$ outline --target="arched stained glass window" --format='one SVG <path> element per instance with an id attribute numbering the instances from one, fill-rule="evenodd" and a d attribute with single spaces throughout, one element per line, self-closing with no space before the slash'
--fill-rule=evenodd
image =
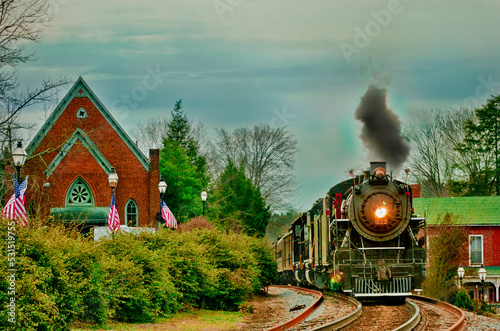
<path id="1" fill-rule="evenodd" d="M 125 207 L 125 211 L 126 223 L 127 226 L 132 227 L 139 226 L 138 215 L 138 207 L 136 203 L 133 199 L 130 199 L 127 203 Z"/>
<path id="2" fill-rule="evenodd" d="M 87 184 L 82 178 L 78 178 L 71 186 L 67 193 L 66 202 L 66 206 L 94 206 L 94 201 L 91 189 Z"/>

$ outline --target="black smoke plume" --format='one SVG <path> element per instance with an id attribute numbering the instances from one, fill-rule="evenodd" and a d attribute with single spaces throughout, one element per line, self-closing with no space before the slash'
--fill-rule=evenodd
<path id="1" fill-rule="evenodd" d="M 410 144 L 401 136 L 401 123 L 398 116 L 387 106 L 387 90 L 370 85 L 361 100 L 361 102 L 356 111 L 356 119 L 363 123 L 362 131 L 360 136 L 365 146 L 369 151 L 370 160 L 375 161 L 388 161 L 388 168 L 397 169 L 406 161 L 410 151 Z"/>

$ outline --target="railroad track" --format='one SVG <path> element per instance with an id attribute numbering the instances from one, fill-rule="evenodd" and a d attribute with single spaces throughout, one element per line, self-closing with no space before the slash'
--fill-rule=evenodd
<path id="1" fill-rule="evenodd" d="M 336 294 L 330 294 L 322 295 L 319 291 L 287 286 L 279 286 L 282 288 L 309 293 L 318 297 L 311 306 L 305 307 L 303 311 L 292 319 L 269 329 L 266 331 L 285 330 L 309 330 L 313 331 L 334 330 L 391 330 L 395 331 L 424 330 L 442 330 L 453 331 L 462 330 L 465 326 L 465 313 L 458 308 L 444 302 L 420 296 L 412 296 L 402 305 L 362 305 L 352 298 Z M 353 307 L 347 311 L 338 307 Z"/>
<path id="2" fill-rule="evenodd" d="M 301 313 L 289 320 L 283 323 L 271 328 L 267 329 L 267 331 L 272 331 L 283 330 L 288 329 L 298 324 L 304 320 L 312 313 L 318 308 L 323 300 L 323 295 L 321 292 L 305 288 L 301 288 L 289 286 L 274 285 L 271 287 L 279 288 L 283 288 L 290 289 L 302 292 L 311 294 L 317 296 L 317 299 L 313 303 L 313 304 L 308 307 L 304 307 L 305 309 Z"/>
<path id="3" fill-rule="evenodd" d="M 426 297 L 418 296 L 412 296 L 407 299 L 407 301 L 417 304 L 421 313 L 422 320 L 414 330 L 420 331 L 421 330 L 439 330 L 456 331 L 463 330 L 466 324 L 464 311 L 450 304 Z"/>

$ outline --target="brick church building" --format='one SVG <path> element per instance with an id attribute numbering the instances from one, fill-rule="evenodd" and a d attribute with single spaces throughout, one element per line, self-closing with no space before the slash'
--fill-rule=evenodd
<path id="1" fill-rule="evenodd" d="M 59 104 L 26 149 L 28 158 L 22 170 L 22 176 L 29 175 L 29 186 L 27 194 L 27 205 L 30 210 L 62 220 L 76 220 L 84 225 L 84 231 L 94 226 L 102 226 L 107 224 L 111 193 L 107 176 L 115 169 L 119 179 L 114 193 L 121 223 L 130 226 L 139 226 L 156 225 L 156 216 L 159 211 L 160 196 L 158 188 L 159 178 L 159 150 L 149 150 L 149 158 L 143 154 L 89 87 L 80 76 Z"/>

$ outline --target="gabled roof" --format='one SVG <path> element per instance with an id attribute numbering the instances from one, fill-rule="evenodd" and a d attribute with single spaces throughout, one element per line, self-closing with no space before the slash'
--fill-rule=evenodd
<path id="1" fill-rule="evenodd" d="M 481 197 L 457 197 L 435 198 L 418 198 L 414 200 L 414 208 L 415 214 L 424 215 L 424 210 L 426 210 L 428 225 L 437 225 L 446 213 L 451 213 L 457 217 L 456 222 L 460 225 L 474 225 L 487 226 L 496 225 L 500 226 L 500 196 L 485 196 Z"/>
<path id="2" fill-rule="evenodd" d="M 79 77 L 72 87 L 58 105 L 28 146 L 26 150 L 28 157 L 34 152 L 36 148 L 47 134 L 74 97 L 88 97 L 98 110 L 103 116 L 137 158 L 147 171 L 149 171 L 149 162 L 148 160 L 133 141 L 113 117 L 84 81 L 82 77 Z"/>
<path id="3" fill-rule="evenodd" d="M 84 131 L 79 128 L 77 128 L 70 138 L 66 141 L 61 150 L 47 167 L 46 172 L 47 179 L 50 176 L 75 143 L 80 140 L 82 144 L 91 154 L 94 158 L 108 175 L 111 173 L 111 165 L 91 140 L 85 133 Z"/>

